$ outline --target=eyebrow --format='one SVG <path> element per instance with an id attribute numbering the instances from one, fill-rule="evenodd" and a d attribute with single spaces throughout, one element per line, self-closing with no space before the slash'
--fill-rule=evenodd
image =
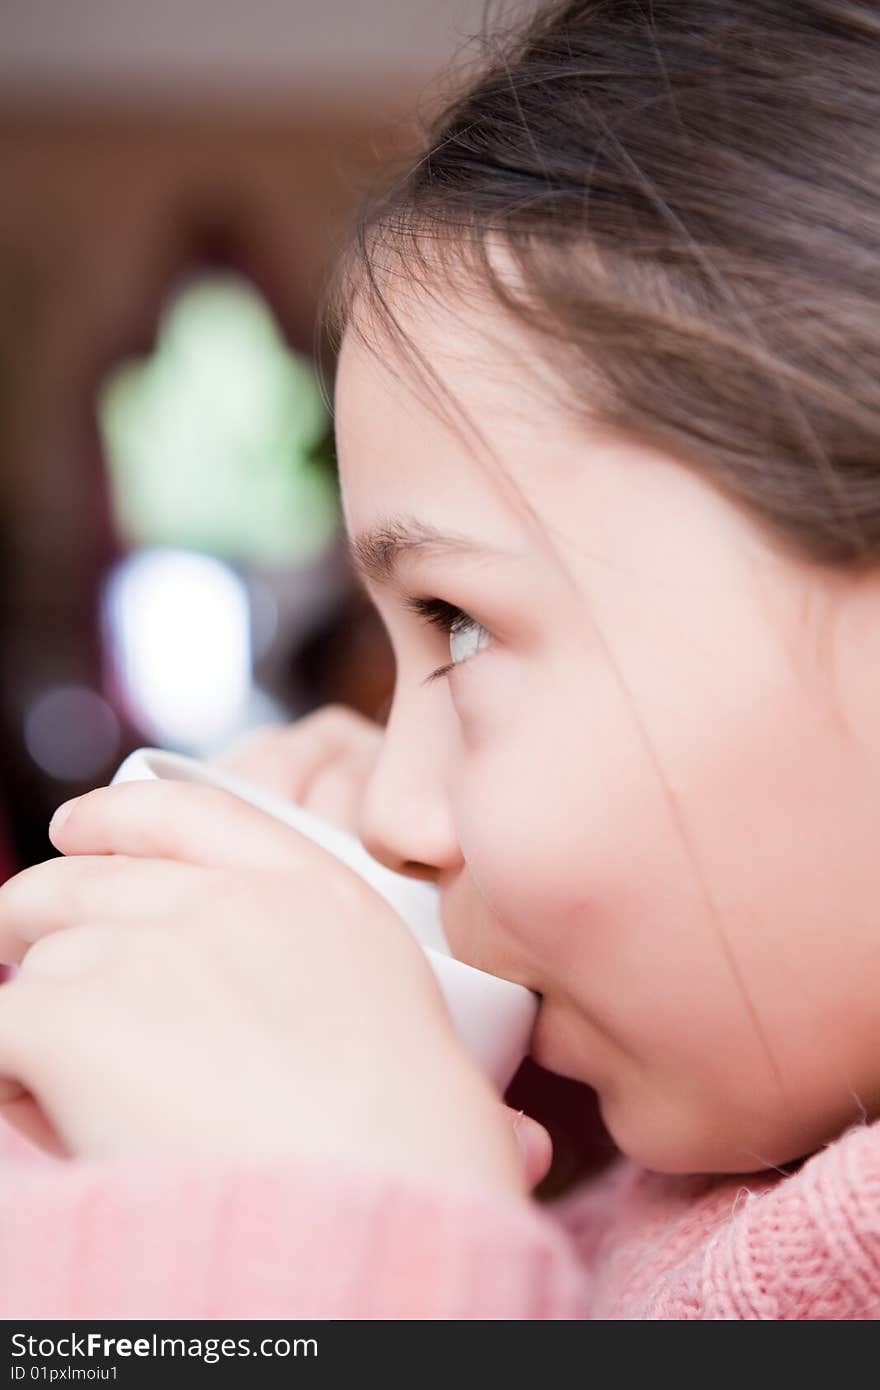
<path id="1" fill-rule="evenodd" d="M 371 581 L 378 586 L 389 586 L 395 584 L 400 560 L 407 556 L 416 555 L 428 558 L 516 559 L 514 552 L 497 548 L 459 533 L 451 532 L 444 533 L 429 524 L 410 517 L 402 516 L 382 521 L 360 533 L 348 542 L 348 553 L 355 571 L 361 579 Z"/>

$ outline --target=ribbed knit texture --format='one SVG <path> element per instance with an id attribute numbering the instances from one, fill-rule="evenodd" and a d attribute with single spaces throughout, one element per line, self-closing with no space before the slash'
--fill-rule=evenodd
<path id="1" fill-rule="evenodd" d="M 789 1175 L 677 1178 L 646 1173 L 624 1160 L 553 1205 L 517 1204 L 351 1166 L 298 1159 L 250 1162 L 60 1160 L 47 1156 L 6 1127 L 0 1128 L 0 1318 L 637 1319 L 868 1319 L 880 1316 L 880 1123 L 851 1130 Z"/>

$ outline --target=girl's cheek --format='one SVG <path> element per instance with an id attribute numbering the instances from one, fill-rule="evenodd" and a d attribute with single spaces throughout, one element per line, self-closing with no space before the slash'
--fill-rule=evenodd
<path id="1" fill-rule="evenodd" d="M 495 740 L 496 747 L 499 734 L 499 715 L 497 698 L 487 697 L 485 691 L 481 692 L 468 673 L 456 669 L 448 677 L 450 697 L 456 716 L 463 755 L 464 777 L 472 784 L 475 780 L 475 766 Z"/>
<path id="2" fill-rule="evenodd" d="M 462 855 L 494 907 L 505 916 L 541 916 L 541 904 L 564 897 L 592 854 L 598 818 L 596 751 L 592 746 L 587 760 L 580 741 L 568 736 L 573 713 L 552 684 L 553 663 L 525 661 L 520 655 L 503 649 L 480 655 L 451 674 L 450 686 L 460 729 L 463 750 L 455 780 L 453 812 Z M 579 691 L 573 712 L 582 721 L 584 704 Z"/>
<path id="3" fill-rule="evenodd" d="M 541 901 L 554 874 L 554 846 L 547 843 L 545 833 L 547 788 L 535 786 L 527 761 L 516 755 L 516 743 L 499 742 L 495 726 L 486 735 L 473 735 L 474 747 L 464 760 L 465 771 L 459 781 L 455 816 L 461 851 L 469 873 L 491 908 L 509 922 L 524 908 L 526 917 L 532 917 L 531 904 Z"/>
<path id="4" fill-rule="evenodd" d="M 489 650 L 463 662 L 449 673 L 448 681 L 451 699 L 459 720 L 464 748 L 477 756 L 492 749 L 502 752 L 516 741 L 533 736 L 528 727 L 529 711 L 535 709 L 535 692 L 528 693 L 528 680 L 522 663 L 509 653 Z"/>

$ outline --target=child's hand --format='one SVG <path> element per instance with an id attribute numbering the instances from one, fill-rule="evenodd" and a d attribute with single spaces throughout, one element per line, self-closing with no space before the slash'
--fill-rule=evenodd
<path id="1" fill-rule="evenodd" d="M 0 1112 L 32 1138 L 61 1154 L 88 1156 L 197 1155 L 208 1158 L 336 1157 L 515 1196 L 527 1188 L 520 1154 L 506 1113 L 456 1037 L 426 957 L 391 907 L 353 871 L 298 832 L 225 792 L 210 787 L 158 780 L 100 788 L 74 801 L 68 819 L 51 827 L 51 838 L 65 856 L 24 870 L 0 888 L 0 960 L 21 964 L 17 976 L 0 990 Z"/>
<path id="2" fill-rule="evenodd" d="M 347 705 L 325 705 L 290 724 L 268 724 L 245 735 L 210 761 L 267 791 L 283 796 L 356 835 L 359 827 L 360 801 L 381 745 L 384 728 Z M 546 1176 L 553 1161 L 553 1147 L 548 1131 L 534 1119 L 520 1111 L 507 1111 L 520 1144 L 528 1187 L 534 1187 Z"/>
<path id="3" fill-rule="evenodd" d="M 353 833 L 357 833 L 359 809 L 364 788 L 379 752 L 384 732 L 383 727 L 342 704 L 332 702 L 288 725 L 265 725 L 251 731 L 222 752 L 209 760 L 213 765 L 233 773 L 265 789 L 294 802 Z"/>
<path id="4" fill-rule="evenodd" d="M 235 774 L 268 791 L 291 800 L 356 835 L 359 827 L 359 811 L 364 789 L 379 751 L 384 733 L 384 727 L 341 703 L 327 704 L 289 725 L 265 725 L 249 732 L 209 761 L 214 765 Z M 522 1150 L 528 1187 L 536 1186 L 546 1175 L 552 1163 L 552 1145 L 549 1133 L 541 1124 L 519 1111 L 507 1111 Z"/>

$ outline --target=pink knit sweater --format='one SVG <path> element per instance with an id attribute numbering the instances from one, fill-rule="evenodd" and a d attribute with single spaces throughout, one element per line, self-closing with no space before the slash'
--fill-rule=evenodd
<path id="1" fill-rule="evenodd" d="M 60 1160 L 46 1155 L 0 1122 L 0 1161 L 4 1176 L 0 1206 L 0 1319 L 168 1318 L 679 1319 L 862 1319 L 880 1317 L 880 1123 L 851 1130 L 789 1175 L 672 1178 L 640 1171 L 624 1159 L 552 1205 L 516 1205 L 350 1166 L 301 1161 L 241 1162 Z"/>

